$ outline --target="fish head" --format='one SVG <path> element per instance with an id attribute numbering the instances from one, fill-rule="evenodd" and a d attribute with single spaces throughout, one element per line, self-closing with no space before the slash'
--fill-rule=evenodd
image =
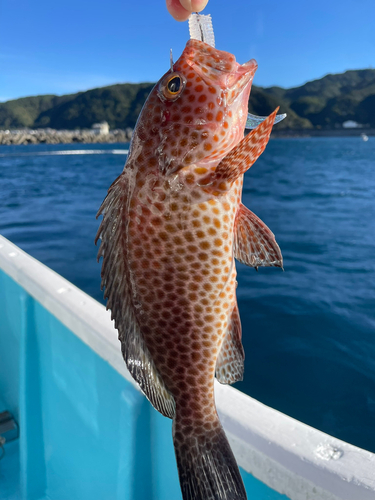
<path id="1" fill-rule="evenodd" d="M 203 42 L 196 40 L 189 40 L 181 56 L 167 73 L 158 82 L 151 93 L 141 113 L 137 127 L 142 130 L 145 138 L 149 135 L 153 137 L 154 151 L 160 171 L 167 175 L 194 164 L 202 164 L 220 161 L 243 137 L 248 111 L 248 101 L 253 77 L 257 68 L 256 60 L 252 60 L 242 65 L 238 64 L 232 54 L 218 50 Z"/>

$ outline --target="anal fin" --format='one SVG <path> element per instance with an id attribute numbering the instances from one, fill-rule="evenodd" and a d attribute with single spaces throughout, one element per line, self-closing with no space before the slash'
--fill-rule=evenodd
<path id="1" fill-rule="evenodd" d="M 234 255 L 237 260 L 249 266 L 257 268 L 261 266 L 268 266 L 283 267 L 283 260 L 281 252 L 274 235 L 266 225 L 252 212 L 241 203 L 237 214 L 235 223 L 234 246 Z"/>
<path id="2" fill-rule="evenodd" d="M 244 365 L 244 351 L 241 340 L 241 325 L 237 303 L 235 305 L 232 312 L 231 319 L 216 362 L 216 372 L 215 374 L 218 381 L 223 384 L 232 384 L 243 379 Z"/>

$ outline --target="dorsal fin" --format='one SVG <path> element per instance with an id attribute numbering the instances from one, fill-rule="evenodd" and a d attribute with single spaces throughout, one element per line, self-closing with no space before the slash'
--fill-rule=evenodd
<path id="1" fill-rule="evenodd" d="M 103 218 L 98 231 L 95 242 L 100 238 L 101 242 L 98 254 L 98 260 L 103 257 L 101 276 L 102 276 L 102 288 L 105 287 L 104 298 L 108 298 L 107 309 L 111 309 L 112 317 L 115 321 L 115 326 L 118 330 L 123 356 L 129 371 L 153 406 L 166 417 L 173 418 L 175 413 L 175 402 L 173 397 L 167 390 L 162 379 L 155 367 L 140 330 L 133 305 L 132 293 L 129 276 L 126 241 L 127 227 L 127 214 L 130 192 L 128 177 L 124 171 L 111 186 L 105 199 L 98 212 L 97 217 L 102 214 Z"/>
<path id="2" fill-rule="evenodd" d="M 273 266 L 283 268 L 283 260 L 281 252 L 274 235 L 266 225 L 252 212 L 241 203 L 235 221 L 234 244 L 234 255 L 237 260 L 249 266 L 257 268 L 261 266 Z"/>

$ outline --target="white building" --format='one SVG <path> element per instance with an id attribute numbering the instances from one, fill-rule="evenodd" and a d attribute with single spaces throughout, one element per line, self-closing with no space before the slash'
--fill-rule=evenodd
<path id="1" fill-rule="evenodd" d="M 344 122 L 343 122 L 342 126 L 344 127 L 342 128 L 362 128 L 363 126 L 363 125 L 358 123 L 358 122 L 352 120 L 348 120 Z"/>
<path id="2" fill-rule="evenodd" d="M 95 124 L 92 125 L 92 129 L 94 134 L 99 135 L 105 135 L 109 133 L 109 124 L 105 121 Z"/>

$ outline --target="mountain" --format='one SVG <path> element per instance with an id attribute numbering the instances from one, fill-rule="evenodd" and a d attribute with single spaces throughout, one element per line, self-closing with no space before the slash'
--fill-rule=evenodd
<path id="1" fill-rule="evenodd" d="M 342 74 L 330 75 L 295 88 L 287 89 L 279 87 L 264 88 L 253 86 L 248 107 L 250 112 L 262 116 L 270 114 L 276 107 L 280 105 L 280 112 L 288 114 L 288 118 L 278 125 L 278 129 L 298 130 L 303 129 L 330 129 L 341 128 L 343 122 L 350 119 L 375 128 L 375 69 L 348 71 Z M 111 128 L 121 128 L 134 127 L 138 115 L 146 98 L 154 84 L 148 83 L 131 84 L 127 83 L 100 88 L 63 96 L 47 95 L 22 98 L 0 104 L 0 129 L 19 128 L 23 127 L 64 129 L 91 128 L 92 124 L 104 120 L 108 122 Z"/>
<path id="2" fill-rule="evenodd" d="M 28 97 L 0 103 L 0 128 L 5 129 L 26 127 L 35 128 L 73 129 L 78 128 L 91 128 L 92 124 L 105 120 L 109 123 L 111 128 L 119 128 L 134 127 L 138 115 L 146 98 L 154 84 L 150 83 L 141 83 L 139 84 L 120 84 L 91 90 L 74 94 L 62 96 L 56 96 L 50 95 L 44 96 Z"/>
<path id="3" fill-rule="evenodd" d="M 351 70 L 342 74 L 328 75 L 318 80 L 313 81 L 296 88 L 286 89 L 278 87 L 273 87 L 263 90 L 267 95 L 283 102 L 300 117 L 308 120 L 314 128 L 331 129 L 341 127 L 344 121 L 353 120 L 365 125 L 375 127 L 375 69 Z"/>

